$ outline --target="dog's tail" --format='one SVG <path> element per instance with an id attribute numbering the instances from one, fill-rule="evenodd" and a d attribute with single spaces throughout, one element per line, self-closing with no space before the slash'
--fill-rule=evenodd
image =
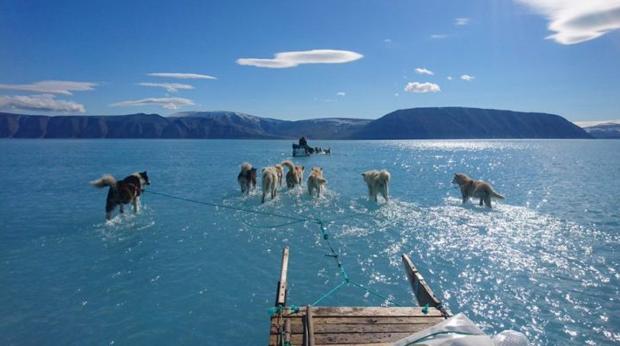
<path id="1" fill-rule="evenodd" d="M 115 188 L 117 183 L 115 178 L 111 175 L 105 175 L 98 179 L 90 182 L 91 185 L 98 188 L 102 188 L 106 186 L 108 186 L 112 188 Z"/>
<path id="2" fill-rule="evenodd" d="M 490 189 L 490 193 L 491 197 L 493 197 L 499 199 L 504 199 L 506 198 L 502 195 L 496 192 L 492 189 Z"/>
<path id="3" fill-rule="evenodd" d="M 241 164 L 241 171 L 243 172 L 250 171 L 252 169 L 252 165 L 250 164 L 251 163 L 245 162 Z"/>
<path id="4" fill-rule="evenodd" d="M 295 166 L 292 161 L 288 160 L 286 160 L 281 163 L 281 164 L 286 167 L 290 170 L 293 171 L 295 170 Z"/>

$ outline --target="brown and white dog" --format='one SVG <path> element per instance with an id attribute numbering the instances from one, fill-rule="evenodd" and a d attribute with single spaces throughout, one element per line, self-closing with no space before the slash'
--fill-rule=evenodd
<path id="1" fill-rule="evenodd" d="M 479 204 L 481 207 L 483 203 L 489 208 L 491 208 L 491 198 L 504 199 L 504 196 L 494 191 L 494 190 L 489 183 L 479 180 L 474 180 L 462 173 L 456 173 L 452 182 L 454 184 L 458 184 L 460 188 L 462 196 L 462 203 L 466 203 L 471 197 L 480 199 Z"/>
<path id="2" fill-rule="evenodd" d="M 362 173 L 363 178 L 366 183 L 368 187 L 369 198 L 376 202 L 378 201 L 377 197 L 378 193 L 382 195 L 386 202 L 389 200 L 388 193 L 388 187 L 390 179 L 390 173 L 386 170 L 370 170 Z"/>
<path id="3" fill-rule="evenodd" d="M 151 185 L 146 171 L 143 172 L 136 172 L 120 181 L 116 181 L 114 177 L 110 175 L 104 175 L 99 179 L 91 182 L 92 185 L 96 187 L 101 188 L 108 186 L 109 188 L 107 196 L 105 209 L 106 213 L 106 219 L 109 220 L 112 218 L 112 213 L 116 206 L 120 206 L 120 213 L 124 212 L 123 208 L 125 204 L 131 203 L 133 204 L 134 212 L 137 212 L 139 207 L 139 198 L 146 185 Z"/>
<path id="4" fill-rule="evenodd" d="M 278 180 L 276 167 L 267 167 L 262 169 L 262 203 L 264 203 L 267 195 L 270 194 L 272 201 L 276 197 Z"/>
<path id="5" fill-rule="evenodd" d="M 256 187 L 256 180 L 257 172 L 256 168 L 253 168 L 251 164 L 246 162 L 241 165 L 241 169 L 238 175 L 237 179 L 243 194 L 249 194 L 251 190 Z"/>
<path id="6" fill-rule="evenodd" d="M 295 165 L 289 160 L 284 160 L 281 164 L 289 169 L 286 175 L 286 182 L 288 188 L 293 188 L 298 185 L 302 185 L 303 179 L 304 170 L 304 166 Z"/>
<path id="7" fill-rule="evenodd" d="M 308 188 L 308 193 L 312 196 L 320 197 L 322 190 L 323 186 L 328 182 L 324 177 L 322 168 L 318 167 L 313 167 L 307 182 Z"/>

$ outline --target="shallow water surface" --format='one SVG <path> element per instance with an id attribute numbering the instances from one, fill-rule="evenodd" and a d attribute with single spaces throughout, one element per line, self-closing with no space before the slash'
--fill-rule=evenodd
<path id="1" fill-rule="evenodd" d="M 273 305 L 282 247 L 290 246 L 289 304 L 308 304 L 342 281 L 315 222 L 287 224 L 288 220 L 188 202 L 146 192 L 139 214 L 128 213 L 104 223 L 105 190 L 94 189 L 87 183 L 106 172 L 120 178 L 134 171 L 148 169 L 152 191 L 223 205 L 323 220 L 351 278 L 386 296 L 387 300 L 348 286 L 321 302 L 326 305 L 415 304 L 401 266 L 400 255 L 407 252 L 451 312 L 464 312 L 490 335 L 509 328 L 524 332 L 535 345 L 620 343 L 619 262 L 620 141 L 569 140 L 511 141 L 317 141 L 317 145 L 332 147 L 332 155 L 296 159 L 308 170 L 313 166 L 323 166 L 329 185 L 321 199 L 309 199 L 305 190 L 281 191 L 275 200 L 261 205 L 259 192 L 241 197 L 236 181 L 239 164 L 247 160 L 259 168 L 290 157 L 290 141 L 170 140 L 0 140 L 0 180 L 3 184 L 0 200 L 0 336 L 1 344 L 158 344 L 265 345 L 269 329 L 268 309 Z M 492 182 L 497 191 L 508 197 L 489 210 L 472 203 L 462 206 L 457 189 L 450 184 L 454 171 Z M 371 168 L 387 168 L 392 174 L 390 203 L 369 203 L 360 173 Z"/>

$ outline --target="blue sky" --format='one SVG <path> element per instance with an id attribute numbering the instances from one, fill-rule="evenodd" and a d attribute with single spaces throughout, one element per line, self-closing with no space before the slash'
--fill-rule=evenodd
<path id="1" fill-rule="evenodd" d="M 573 121 L 620 119 L 620 0 L 570 0 L 442 1 L 157 1 L 51 1 L 3 0 L 0 4 L 0 107 L 5 111 L 35 114 L 123 114 L 141 112 L 165 114 L 193 110 L 230 110 L 285 119 L 338 116 L 376 118 L 396 109 L 426 106 L 464 106 L 558 113 Z"/>

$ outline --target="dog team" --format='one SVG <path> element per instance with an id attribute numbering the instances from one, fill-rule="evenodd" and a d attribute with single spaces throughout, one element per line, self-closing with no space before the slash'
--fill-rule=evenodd
<path id="1" fill-rule="evenodd" d="M 118 206 L 121 214 L 124 212 L 124 205 L 131 203 L 135 213 L 139 207 L 139 199 L 146 185 L 151 185 L 146 171 L 135 173 L 119 181 L 110 175 L 104 175 L 100 179 L 90 182 L 94 186 L 100 188 L 109 187 L 105 205 L 106 219 L 111 219 L 113 210 Z M 281 163 L 261 169 L 262 177 L 262 196 L 261 203 L 265 203 L 267 195 L 272 199 L 276 198 L 278 187 L 282 187 L 285 179 L 287 188 L 291 189 L 302 185 L 304 177 L 304 166 L 297 165 L 288 159 Z M 479 199 L 479 204 L 491 208 L 491 198 L 504 199 L 502 195 L 496 192 L 489 183 L 479 180 L 475 180 L 462 173 L 455 173 L 452 183 L 460 187 L 463 205 L 471 198 Z M 389 191 L 388 187 L 391 176 L 387 170 L 370 170 L 361 174 L 367 186 L 370 201 L 378 202 L 378 195 L 381 195 L 386 202 L 389 200 Z M 242 164 L 237 178 L 242 194 L 249 194 L 252 189 L 256 188 L 257 178 L 257 169 L 247 162 Z M 327 182 L 323 173 L 323 169 L 319 167 L 313 167 L 307 180 L 307 187 L 309 195 L 319 198 Z M 286 176 L 283 175 L 285 167 L 287 169 Z"/>

